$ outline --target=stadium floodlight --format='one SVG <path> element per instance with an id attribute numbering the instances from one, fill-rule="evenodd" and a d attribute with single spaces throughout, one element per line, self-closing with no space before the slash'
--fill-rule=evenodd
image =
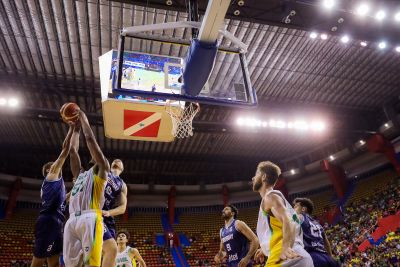
<path id="1" fill-rule="evenodd" d="M 381 21 L 386 17 L 386 15 L 385 11 L 381 10 L 380 10 L 376 13 L 375 18 L 376 20 Z"/>
<path id="2" fill-rule="evenodd" d="M 381 49 L 385 49 L 387 45 L 386 42 L 382 41 L 378 44 L 378 47 Z"/>
<path id="3" fill-rule="evenodd" d="M 400 12 L 397 12 L 394 17 L 394 18 L 396 22 L 400 22 Z"/>
<path id="4" fill-rule="evenodd" d="M 328 38 L 327 34 L 321 34 L 320 37 L 322 40 L 326 40 Z"/>
<path id="5" fill-rule="evenodd" d="M 311 32 L 310 34 L 310 38 L 314 39 L 318 37 L 316 36 L 318 36 L 316 32 Z"/>
<path id="6" fill-rule="evenodd" d="M 347 35 L 345 35 L 341 37 L 341 42 L 344 43 L 348 43 L 350 39 Z"/>
<path id="7" fill-rule="evenodd" d="M 365 16 L 369 13 L 370 9 L 370 7 L 365 3 L 363 3 L 359 5 L 356 9 L 356 14 L 360 16 Z"/>
<path id="8" fill-rule="evenodd" d="M 292 170 L 290 171 L 292 175 L 295 174 L 295 170 L 294 169 L 290 169 Z"/>
<path id="9" fill-rule="evenodd" d="M 8 105 L 11 107 L 17 107 L 19 103 L 18 99 L 14 98 L 10 98 L 8 101 Z"/>
<path id="10" fill-rule="evenodd" d="M 327 9 L 332 9 L 335 5 L 335 0 L 323 0 L 322 3 L 323 7 Z"/>
<path id="11" fill-rule="evenodd" d="M 335 158 L 333 155 L 330 155 L 329 158 L 332 162 Z"/>
<path id="12" fill-rule="evenodd" d="M 0 106 L 3 106 L 7 104 L 7 100 L 4 98 L 0 98 Z"/>
<path id="13" fill-rule="evenodd" d="M 367 42 L 363 41 L 361 41 L 360 44 L 362 47 L 366 47 L 367 46 Z"/>

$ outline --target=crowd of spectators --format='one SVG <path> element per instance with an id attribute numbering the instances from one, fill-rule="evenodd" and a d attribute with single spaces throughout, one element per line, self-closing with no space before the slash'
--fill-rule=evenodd
<path id="1" fill-rule="evenodd" d="M 400 204 L 400 189 L 399 178 L 389 184 L 387 188 L 379 192 L 374 195 L 349 204 L 344 210 L 343 217 L 339 223 L 333 226 L 324 225 L 328 238 L 331 242 L 331 244 L 334 255 L 341 265 L 346 267 L 351 266 L 399 266 L 400 254 L 400 228 L 393 232 L 387 234 L 378 245 L 374 244 L 363 252 L 359 251 L 358 247 L 365 239 L 372 240 L 371 234 L 376 230 L 378 221 L 381 218 L 396 214 L 399 210 Z"/>

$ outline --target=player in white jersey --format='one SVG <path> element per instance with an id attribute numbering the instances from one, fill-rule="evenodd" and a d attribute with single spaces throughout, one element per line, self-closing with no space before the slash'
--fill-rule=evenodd
<path id="1" fill-rule="evenodd" d="M 107 175 L 110 170 L 109 164 L 98 145 L 96 141 L 87 118 L 84 112 L 80 111 L 80 116 L 79 120 L 91 155 L 96 164 L 89 170 L 79 174 L 71 191 L 69 203 L 69 210 L 70 216 L 65 226 L 64 233 L 64 238 L 63 253 L 66 266 L 71 267 L 79 267 L 83 264 L 86 266 L 97 267 L 101 265 L 101 256 L 103 240 L 103 226 L 102 209 L 104 202 L 104 190 L 107 179 Z M 115 262 L 109 262 L 103 261 L 102 266 L 113 266 Z"/>
<path id="2" fill-rule="evenodd" d="M 258 164 L 256 175 L 252 179 L 254 191 L 259 193 L 262 198 L 257 225 L 257 235 L 259 239 L 261 248 L 256 253 L 256 259 L 258 260 L 264 256 L 269 257 L 265 266 L 272 267 L 314 267 L 313 262 L 310 256 L 304 249 L 301 225 L 296 213 L 290 204 L 285 198 L 281 192 L 273 189 L 281 173 L 280 167 L 269 161 L 265 161 Z"/>
<path id="3" fill-rule="evenodd" d="M 128 246 L 126 246 L 130 236 L 128 231 L 124 229 L 120 230 L 117 234 L 117 238 L 118 252 L 116 262 L 116 267 L 135 267 L 139 266 L 142 267 L 146 267 L 146 265 L 138 250 L 136 248 L 132 248 Z M 136 262 L 140 263 L 139 264 L 138 266 Z"/>
<path id="4" fill-rule="evenodd" d="M 78 153 L 79 147 L 79 141 L 80 125 L 79 120 L 75 126 L 75 130 L 71 140 L 70 160 L 70 164 L 71 170 L 73 177 L 73 182 L 74 184 L 77 178 L 84 170 L 81 164 L 80 157 Z M 114 262 L 117 254 L 117 245 L 114 237 L 110 235 L 110 231 L 107 227 L 107 220 L 103 217 L 104 229 L 102 251 L 102 262 Z M 107 204 L 107 184 L 105 190 L 105 204 Z M 125 195 L 124 209 L 123 212 L 125 212 L 126 204 L 126 193 Z M 121 161 L 121 163 L 117 165 L 123 170 L 123 166 Z M 115 160 L 111 166 L 111 174 L 113 171 L 113 167 Z M 94 164 L 95 162 L 91 159 L 90 163 Z M 120 208 L 115 211 L 120 212 Z M 112 215 L 116 212 L 112 210 Z M 103 211 L 103 215 L 104 217 L 104 209 Z M 116 213 L 117 215 L 122 213 Z"/>

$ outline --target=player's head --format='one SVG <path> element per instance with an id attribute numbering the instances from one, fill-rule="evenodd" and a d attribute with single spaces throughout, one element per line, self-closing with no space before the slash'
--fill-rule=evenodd
<path id="1" fill-rule="evenodd" d="M 47 162 L 47 163 L 43 165 L 42 169 L 42 173 L 43 177 L 46 177 L 48 174 L 52 165 L 55 162 Z"/>
<path id="2" fill-rule="evenodd" d="M 296 198 L 293 202 L 294 208 L 297 213 L 308 213 L 306 214 L 312 215 L 314 208 L 314 206 L 313 201 L 307 198 Z"/>
<path id="3" fill-rule="evenodd" d="M 278 179 L 281 174 L 281 169 L 275 164 L 269 161 L 263 161 L 258 164 L 257 170 L 255 175 L 252 179 L 253 190 L 257 192 L 259 191 L 264 183 L 268 186 L 274 186 L 276 183 Z"/>
<path id="4" fill-rule="evenodd" d="M 130 237 L 129 231 L 126 229 L 122 229 L 118 231 L 116 238 L 117 244 L 126 244 L 128 241 Z"/>
<path id="5" fill-rule="evenodd" d="M 229 220 L 233 217 L 235 219 L 237 218 L 238 214 L 238 210 L 235 206 L 231 205 L 227 205 L 222 211 L 222 218 L 225 220 Z"/>
<path id="6" fill-rule="evenodd" d="M 116 159 L 112 162 L 111 167 L 111 172 L 114 174 L 112 175 L 118 176 L 123 172 L 124 168 L 122 161 L 120 159 Z"/>

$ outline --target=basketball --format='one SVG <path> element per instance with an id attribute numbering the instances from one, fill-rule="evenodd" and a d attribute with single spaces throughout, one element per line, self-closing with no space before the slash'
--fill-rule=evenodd
<path id="1" fill-rule="evenodd" d="M 66 122 L 76 122 L 79 118 L 79 113 L 80 109 L 78 105 L 75 103 L 70 102 L 65 104 L 61 107 L 60 112 L 62 119 Z"/>

